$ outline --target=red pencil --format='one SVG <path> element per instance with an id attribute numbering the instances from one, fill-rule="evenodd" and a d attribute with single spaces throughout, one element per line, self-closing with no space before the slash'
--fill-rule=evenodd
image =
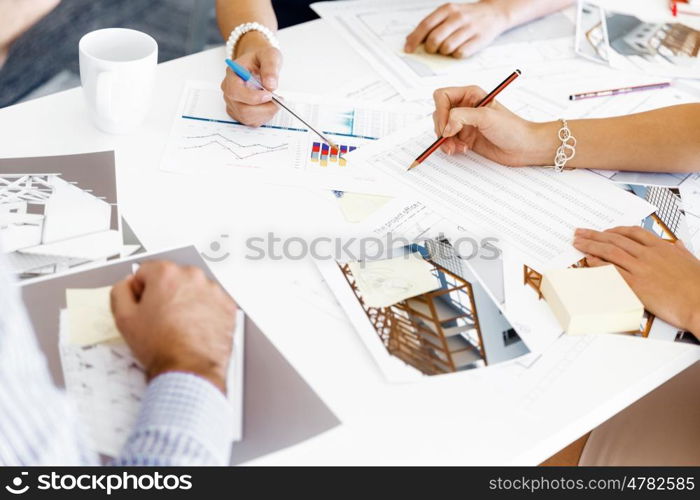
<path id="1" fill-rule="evenodd" d="M 518 69 L 517 69 L 480 101 L 477 103 L 476 108 L 488 105 L 494 98 L 517 78 L 522 72 Z M 414 161 L 407 170 L 408 171 L 418 166 L 434 152 L 438 149 L 447 138 L 441 136 L 433 143 L 420 155 Z"/>

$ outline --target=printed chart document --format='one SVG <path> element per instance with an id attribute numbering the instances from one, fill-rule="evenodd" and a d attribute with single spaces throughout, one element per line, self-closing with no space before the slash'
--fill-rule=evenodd
<path id="1" fill-rule="evenodd" d="M 349 152 L 401 128 L 428 114 L 426 110 L 418 107 L 375 104 L 361 108 L 349 101 L 305 95 L 285 94 L 287 104 L 336 143 L 337 149 L 331 148 L 286 111 L 280 110 L 270 122 L 258 128 L 247 127 L 233 120 L 226 112 L 224 101 L 218 86 L 207 82 L 188 82 L 185 88 L 179 110 L 175 119 L 162 164 L 162 170 L 188 174 L 207 172 L 232 172 L 239 176 L 265 182 L 352 191 L 385 193 L 390 187 L 377 186 L 373 174 L 358 169 L 345 157 Z"/>
<path id="2" fill-rule="evenodd" d="M 443 86 L 458 84 L 468 75 L 473 83 L 475 77 L 490 72 L 507 75 L 516 68 L 526 71 L 530 66 L 574 57 L 573 45 L 575 28 L 574 11 L 554 14 L 502 34 L 491 45 L 474 56 L 461 60 L 450 57 L 426 53 L 422 46 L 414 53 L 408 54 L 403 51 L 406 36 L 429 14 L 445 2 L 441 0 L 362 0 L 358 1 L 324 2 L 313 4 L 312 8 L 325 20 L 329 21 L 370 64 L 407 99 L 429 96 L 433 89 Z"/>
<path id="3" fill-rule="evenodd" d="M 620 225 L 636 224 L 654 210 L 653 205 L 620 189 L 613 183 L 590 172 L 577 170 L 558 173 L 550 168 L 513 168 L 502 166 L 473 153 L 449 156 L 438 150 L 419 167 L 409 172 L 405 170 L 419 154 L 435 140 L 432 121 L 426 120 L 414 127 L 408 128 L 354 153 L 354 160 L 366 163 L 368 167 L 386 174 L 397 184 L 401 184 L 414 191 L 418 200 L 423 201 L 434 210 L 479 237 L 494 237 L 512 246 L 526 256 L 526 260 L 542 269 L 568 266 L 583 257 L 571 244 L 575 228 L 582 227 L 601 230 Z"/>

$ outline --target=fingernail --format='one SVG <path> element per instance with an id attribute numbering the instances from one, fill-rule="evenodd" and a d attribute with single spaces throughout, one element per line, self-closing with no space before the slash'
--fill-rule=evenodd
<path id="1" fill-rule="evenodd" d="M 586 230 L 582 228 L 577 228 L 574 233 L 576 235 L 581 235 L 585 234 Z"/>
<path id="2" fill-rule="evenodd" d="M 444 136 L 451 136 L 452 134 L 453 127 L 451 123 L 448 123 L 445 127 L 442 134 Z"/>
<path id="3" fill-rule="evenodd" d="M 276 89 L 277 85 L 277 79 L 273 77 L 269 77 L 265 79 L 265 84 L 268 88 L 273 90 Z"/>

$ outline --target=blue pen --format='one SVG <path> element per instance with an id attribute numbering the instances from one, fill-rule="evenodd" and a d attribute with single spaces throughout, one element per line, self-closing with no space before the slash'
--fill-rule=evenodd
<path id="1" fill-rule="evenodd" d="M 249 71 L 244 67 L 227 57 L 226 63 L 231 70 L 240 78 L 245 82 L 250 82 L 260 89 L 267 91 L 260 81 Z M 291 109 L 285 105 L 280 97 L 269 91 L 271 95 L 272 100 L 279 106 L 283 108 L 300 121 L 308 128 L 318 135 L 319 137 L 333 148 L 338 149 L 336 145 L 308 123 Z"/>

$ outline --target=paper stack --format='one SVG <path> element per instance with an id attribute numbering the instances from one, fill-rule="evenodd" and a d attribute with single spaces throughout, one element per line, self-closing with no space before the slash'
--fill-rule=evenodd
<path id="1" fill-rule="evenodd" d="M 643 305 L 613 265 L 593 268 L 572 268 L 552 270 L 544 273 L 540 290 L 555 316 L 567 334 L 605 333 L 612 333 L 638 330 L 644 313 Z"/>

